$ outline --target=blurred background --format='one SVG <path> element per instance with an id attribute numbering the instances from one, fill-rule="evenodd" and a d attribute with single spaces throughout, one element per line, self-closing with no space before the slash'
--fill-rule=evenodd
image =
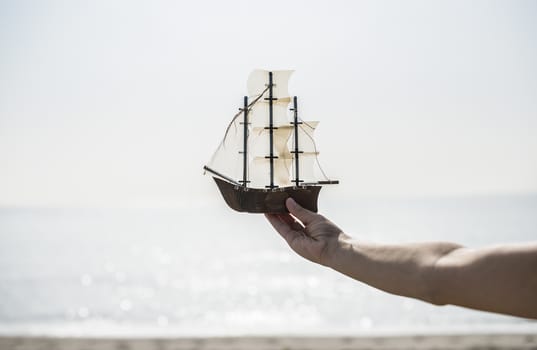
<path id="1" fill-rule="evenodd" d="M 353 334 L 404 332 L 537 330 L 536 322 L 453 307 L 434 307 L 418 301 L 386 294 L 295 256 L 261 215 L 239 214 L 226 207 L 210 176 L 203 176 L 202 166 L 209 160 L 246 93 L 246 79 L 252 69 L 295 69 L 289 91 L 299 97 L 302 118 L 322 121 L 315 134 L 323 169 L 341 184 L 321 190 L 319 210 L 352 235 L 383 242 L 449 240 L 472 246 L 535 240 L 537 236 L 537 34 L 537 3 L 533 1 L 215 1 L 1 1 L 0 13 L 0 333 L 80 335 Z"/>

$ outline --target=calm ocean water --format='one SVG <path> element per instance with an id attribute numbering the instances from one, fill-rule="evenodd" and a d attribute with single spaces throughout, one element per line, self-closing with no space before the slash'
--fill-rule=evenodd
<path id="1" fill-rule="evenodd" d="M 537 331 L 537 322 L 452 307 L 434 307 L 418 301 L 389 295 L 347 278 L 326 268 L 312 264 L 293 254 L 262 216 L 235 213 L 219 205 L 184 209 L 149 210 L 87 209 L 0 209 L 0 333 L 87 335 L 144 335 L 267 334 L 366 334 L 378 332 L 528 330 Z M 479 246 L 507 242 L 535 241 L 537 237 L 537 196 L 501 196 L 468 198 L 393 200 L 361 200 L 346 204 L 325 202 L 324 213 L 349 233 L 376 241 L 395 242 L 430 240 L 451 240 L 471 246 Z"/>

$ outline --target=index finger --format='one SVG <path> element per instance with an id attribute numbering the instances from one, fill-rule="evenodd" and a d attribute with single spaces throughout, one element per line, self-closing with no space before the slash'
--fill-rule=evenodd
<path id="1" fill-rule="evenodd" d="M 301 235 L 300 231 L 294 230 L 289 223 L 284 220 L 277 214 L 265 214 L 265 216 L 277 232 L 289 243 Z"/>

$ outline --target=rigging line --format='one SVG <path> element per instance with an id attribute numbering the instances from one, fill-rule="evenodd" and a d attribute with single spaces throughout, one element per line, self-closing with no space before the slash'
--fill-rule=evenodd
<path id="1" fill-rule="evenodd" d="M 325 173 L 319 161 L 317 154 L 319 154 L 317 147 L 313 138 L 310 134 L 305 131 L 302 125 L 299 125 L 300 127 L 304 132 L 311 140 L 313 144 L 315 155 L 315 159 L 318 166 L 322 174 L 325 178 L 327 180 L 329 180 L 329 178 Z M 302 123 L 306 125 L 312 129 L 314 129 L 313 127 L 306 122 L 301 119 Z"/>
<path id="2" fill-rule="evenodd" d="M 234 116 L 228 125 L 224 136 L 222 140 L 216 150 L 213 154 L 211 158 L 210 163 L 213 163 L 215 157 L 217 152 L 220 147 L 224 147 L 225 149 L 225 142 L 230 129 L 231 129 L 232 124 L 233 126 L 235 121 L 243 112 L 244 111 L 239 111 L 238 113 L 234 115 Z M 263 92 L 256 97 L 251 103 L 249 103 L 247 108 L 249 109 L 254 106 L 253 105 L 259 101 L 261 97 L 265 94 L 266 90 L 267 92 L 269 88 L 268 85 Z"/>
<path id="3" fill-rule="evenodd" d="M 253 105 L 259 101 L 259 100 L 269 88 L 269 86 L 267 86 L 264 91 L 260 94 L 250 103 L 249 103 L 247 108 L 249 109 L 254 106 Z M 243 112 L 242 110 L 237 113 L 234 116 L 228 126 L 226 130 L 226 132 L 224 136 L 224 141 L 226 137 L 231 126 L 237 117 L 241 115 Z"/>

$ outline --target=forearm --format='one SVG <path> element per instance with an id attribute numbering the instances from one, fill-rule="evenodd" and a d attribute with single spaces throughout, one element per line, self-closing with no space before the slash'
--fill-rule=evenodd
<path id="1" fill-rule="evenodd" d="M 436 301 L 488 311 L 504 313 L 524 317 L 537 318 L 537 243 L 530 244 L 524 243 L 474 249 L 460 249 L 439 259 L 435 265 L 434 273 L 432 274 L 433 284 L 436 288 L 434 293 Z"/>
<path id="2" fill-rule="evenodd" d="M 419 299 L 430 302 L 435 302 L 433 293 L 437 288 L 432 284 L 437 280 L 431 277 L 433 268 L 438 260 L 450 252 L 461 247 L 460 245 L 442 242 L 398 245 L 392 245 L 378 244 L 347 239 L 343 239 L 337 250 L 332 255 L 329 266 L 335 270 L 367 284 L 390 293 Z"/>
<path id="3" fill-rule="evenodd" d="M 334 269 L 353 278 L 390 293 L 419 299 L 439 305 L 452 304 L 487 311 L 497 312 L 537 319 L 537 244 L 514 245 L 476 249 L 468 249 L 456 244 L 443 242 L 399 245 L 387 245 L 356 241 L 343 238 L 331 257 L 329 266 Z"/>

